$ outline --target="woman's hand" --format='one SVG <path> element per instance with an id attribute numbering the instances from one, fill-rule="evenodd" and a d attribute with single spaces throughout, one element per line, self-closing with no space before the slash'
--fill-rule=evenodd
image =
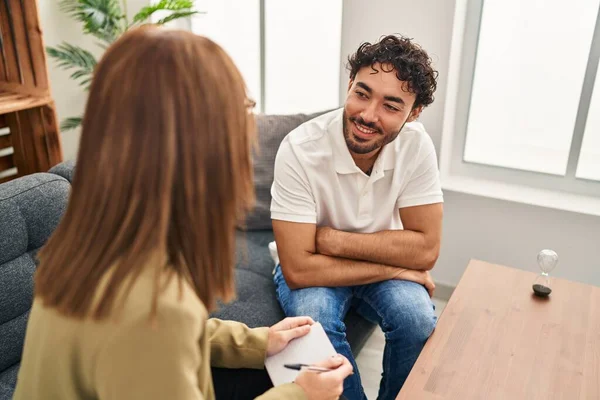
<path id="1" fill-rule="evenodd" d="M 429 272 L 429 271 L 414 270 L 398 268 L 396 273 L 394 272 L 392 279 L 401 280 L 405 280 L 414 282 L 423 285 L 427 290 L 431 298 L 432 297 L 435 289 L 435 284 Z"/>
<path id="2" fill-rule="evenodd" d="M 331 358 L 313 365 L 331 369 L 333 370 L 326 372 L 318 372 L 304 371 L 299 374 L 295 381 L 305 392 L 309 400 L 337 400 L 343 392 L 343 383 L 345 378 L 353 373 L 353 368 L 349 361 L 343 356 L 339 354 Z"/>
<path id="3" fill-rule="evenodd" d="M 289 317 L 291 318 L 286 318 L 269 328 L 267 348 L 267 356 L 271 356 L 278 353 L 284 349 L 291 340 L 306 335 L 310 330 L 310 326 L 315 322 L 309 317 Z"/>

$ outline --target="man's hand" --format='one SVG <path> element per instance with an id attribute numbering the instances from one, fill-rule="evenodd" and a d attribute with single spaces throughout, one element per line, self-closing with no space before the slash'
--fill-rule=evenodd
<path id="1" fill-rule="evenodd" d="M 311 317 L 289 317 L 291 318 L 286 318 L 269 328 L 267 347 L 267 356 L 271 356 L 277 354 L 285 348 L 291 340 L 306 335 L 310 330 L 311 325 L 315 323 Z"/>
<path id="2" fill-rule="evenodd" d="M 398 268 L 396 272 L 393 273 L 390 279 L 403 280 L 411 281 L 422 285 L 426 288 L 431 298 L 432 297 L 435 289 L 435 284 L 429 272 L 430 271 L 409 270 L 411 269 Z"/>
<path id="3" fill-rule="evenodd" d="M 316 232 L 315 238 L 316 250 L 317 254 L 331 256 L 335 256 L 335 240 L 334 236 L 335 234 L 335 230 L 327 226 L 323 226 L 321 227 L 317 227 Z"/>

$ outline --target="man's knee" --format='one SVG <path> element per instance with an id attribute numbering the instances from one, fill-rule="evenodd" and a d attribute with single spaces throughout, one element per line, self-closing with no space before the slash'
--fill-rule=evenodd
<path id="1" fill-rule="evenodd" d="M 348 300 L 336 293 L 337 288 L 315 287 L 293 290 L 288 301 L 286 313 L 289 316 L 309 316 L 314 320 L 322 325 L 326 331 L 344 331 L 345 327 L 343 323 L 344 312 L 347 307 L 346 303 Z"/>
<path id="2" fill-rule="evenodd" d="M 386 333 L 386 337 L 391 340 L 395 340 L 399 339 L 417 345 L 424 344 L 430 336 L 435 328 L 437 319 L 432 309 L 418 309 L 411 307 L 407 311 L 397 313 L 395 317 L 391 319 Z"/>
<path id="3" fill-rule="evenodd" d="M 384 322 L 384 330 L 388 339 L 401 339 L 417 345 L 425 343 L 434 330 L 437 320 L 432 303 L 425 289 L 420 285 L 411 282 L 401 281 L 403 286 L 402 290 L 395 291 L 392 296 L 391 305 L 385 313 Z"/>
<path id="4" fill-rule="evenodd" d="M 407 334 L 414 343 L 425 343 L 430 336 L 435 328 L 437 320 L 432 306 L 416 310 L 413 316 L 413 323 Z"/>

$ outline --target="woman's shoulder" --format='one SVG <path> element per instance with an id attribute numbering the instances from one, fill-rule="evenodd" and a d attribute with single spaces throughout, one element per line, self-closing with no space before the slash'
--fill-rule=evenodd
<path id="1" fill-rule="evenodd" d="M 187 316 L 205 321 L 208 317 L 208 312 L 206 308 L 187 279 L 181 276 L 176 275 L 172 272 L 171 276 L 166 276 L 162 282 L 164 286 L 158 288 L 157 313 L 166 312 L 171 312 L 176 309 L 183 316 Z"/>

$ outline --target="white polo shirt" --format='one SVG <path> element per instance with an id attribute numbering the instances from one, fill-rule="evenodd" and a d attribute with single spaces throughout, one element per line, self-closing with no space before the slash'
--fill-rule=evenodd
<path id="1" fill-rule="evenodd" d="M 343 108 L 318 117 L 303 124 L 288 134 L 281 143 L 276 157 L 274 169 L 274 181 L 272 186 L 271 219 L 315 224 L 349 232 L 369 233 L 403 228 L 399 213 L 400 208 L 443 202 L 435 149 L 431 139 L 420 122 L 407 123 L 394 141 L 384 146 L 373 167 L 371 175 L 367 175 L 356 166 L 347 147 L 343 134 Z M 271 253 L 277 262 L 276 248 L 270 244 Z"/>

